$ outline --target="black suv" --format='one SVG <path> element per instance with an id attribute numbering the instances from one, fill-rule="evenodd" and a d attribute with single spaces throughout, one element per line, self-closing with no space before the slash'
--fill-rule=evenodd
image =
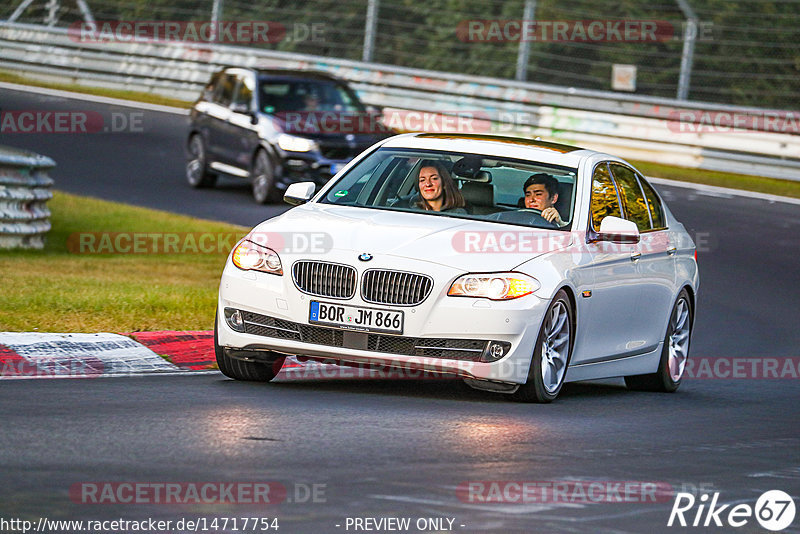
<path id="1" fill-rule="evenodd" d="M 190 128 L 187 145 L 186 179 L 194 187 L 213 187 L 219 173 L 249 179 L 252 183 L 253 197 L 259 204 L 279 199 L 289 184 L 299 181 L 313 181 L 320 187 L 354 157 L 370 146 L 394 133 L 381 124 L 382 110 L 362 103 L 352 89 L 343 81 L 326 73 L 295 70 L 265 70 L 242 68 L 226 68 L 214 74 L 190 112 Z"/>

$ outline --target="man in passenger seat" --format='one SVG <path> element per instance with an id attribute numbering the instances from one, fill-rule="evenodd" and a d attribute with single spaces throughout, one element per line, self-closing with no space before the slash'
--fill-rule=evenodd
<path id="1" fill-rule="evenodd" d="M 523 185 L 525 207 L 529 209 L 535 209 L 540 210 L 543 218 L 552 223 L 560 227 L 564 227 L 567 223 L 562 220 L 560 214 L 554 206 L 558 199 L 558 193 L 559 181 L 554 177 L 545 173 L 537 173 L 529 177 Z"/>

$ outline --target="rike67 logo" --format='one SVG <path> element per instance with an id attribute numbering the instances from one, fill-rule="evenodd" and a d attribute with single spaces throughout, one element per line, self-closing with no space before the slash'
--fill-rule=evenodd
<path id="1" fill-rule="evenodd" d="M 759 497 L 754 506 L 746 503 L 732 504 L 719 504 L 720 492 L 716 492 L 710 497 L 706 492 L 696 499 L 693 494 L 681 492 L 677 494 L 666 526 L 695 527 L 719 527 L 728 526 L 738 528 L 746 525 L 754 518 L 764 528 L 771 531 L 781 531 L 791 525 L 795 517 L 796 509 L 795 504 L 791 496 L 780 490 L 771 490 L 764 493 Z"/>

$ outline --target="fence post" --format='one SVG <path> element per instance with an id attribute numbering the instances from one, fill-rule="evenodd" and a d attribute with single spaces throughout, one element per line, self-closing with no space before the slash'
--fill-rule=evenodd
<path id="1" fill-rule="evenodd" d="M 530 49 L 530 41 L 525 38 L 525 29 L 527 21 L 533 22 L 535 16 L 536 0 L 526 0 L 524 7 L 523 18 L 520 31 L 520 40 L 519 44 L 515 79 L 519 81 L 526 81 Z"/>
<path id="2" fill-rule="evenodd" d="M 371 62 L 373 57 L 376 31 L 379 5 L 379 0 L 369 0 L 367 8 L 365 27 L 364 45 L 363 46 L 362 61 L 367 62 Z"/>
<path id="3" fill-rule="evenodd" d="M 223 0 L 214 0 L 213 2 L 211 18 L 212 32 L 212 37 L 211 41 L 216 43 L 219 24 L 220 19 L 223 15 L 223 9 L 224 7 Z"/>
<path id="4" fill-rule="evenodd" d="M 687 100 L 690 86 L 690 81 L 697 30 L 697 18 L 691 7 L 686 0 L 677 0 L 680 8 L 687 20 L 683 38 L 684 39 L 681 60 L 677 94 L 676 98 L 679 100 Z"/>

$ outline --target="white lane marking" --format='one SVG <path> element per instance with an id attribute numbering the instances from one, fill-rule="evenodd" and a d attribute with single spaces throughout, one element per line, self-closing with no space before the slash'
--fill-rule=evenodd
<path id="1" fill-rule="evenodd" d="M 721 198 L 728 198 L 737 196 L 751 198 L 773 202 L 779 202 L 800 205 L 800 199 L 769 194 L 701 184 L 666 179 L 654 177 L 647 177 L 648 181 L 657 184 L 694 190 L 701 194 L 705 194 L 708 196 L 718 196 Z"/>
<path id="2" fill-rule="evenodd" d="M 138 109 L 182 115 L 188 115 L 190 110 L 176 107 L 121 99 L 54 89 L 23 85 L 5 82 L 0 82 L 0 88 L 24 92 L 72 99 L 112 105 L 130 107 Z"/>
<path id="3" fill-rule="evenodd" d="M 747 475 L 748 477 L 755 478 L 769 478 L 792 479 L 800 479 L 800 467 L 791 467 L 767 472 L 755 473 Z"/>

